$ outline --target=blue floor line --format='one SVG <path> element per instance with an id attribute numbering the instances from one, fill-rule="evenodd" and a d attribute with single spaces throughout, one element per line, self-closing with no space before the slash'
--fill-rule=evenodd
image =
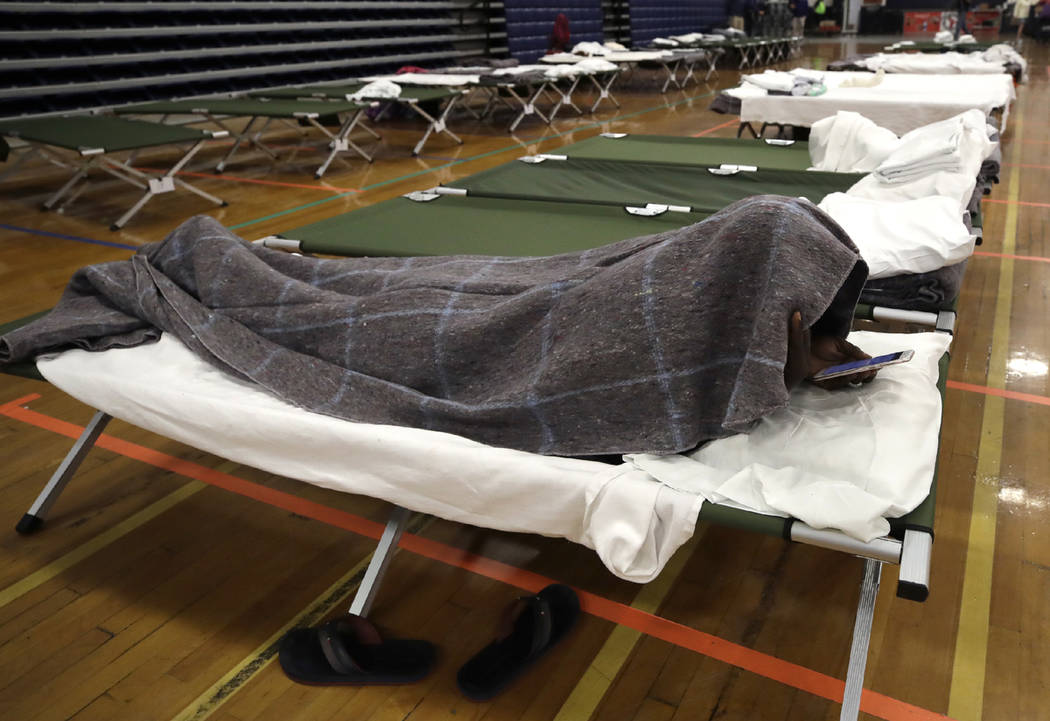
<path id="1" fill-rule="evenodd" d="M 26 228 L 0 223 L 0 228 L 26 233 L 85 243 L 136 251 L 138 250 L 138 246 L 123 244 L 109 241 L 105 241 L 45 231 Z"/>

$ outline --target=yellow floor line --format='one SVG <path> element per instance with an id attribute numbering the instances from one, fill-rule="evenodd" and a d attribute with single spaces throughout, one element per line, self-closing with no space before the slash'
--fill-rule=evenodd
<path id="1" fill-rule="evenodd" d="M 989 623 L 1001 465 L 1005 402 L 1003 398 L 987 395 L 984 405 L 961 603 L 949 699 L 948 715 L 960 721 L 979 721 L 982 717 L 989 631 Z M 987 381 L 988 387 L 1003 389 L 1005 384 L 1013 290 L 1014 260 L 1005 256 L 1001 261 Z M 1010 155 L 1011 169 L 1008 195 L 1011 202 L 1019 197 L 1022 133 L 1021 112 L 1017 112 Z M 1007 256 L 1015 253 L 1019 205 L 1012 203 L 1007 206 L 1002 253 Z"/>
<path id="2" fill-rule="evenodd" d="M 292 628 L 315 625 L 336 607 L 347 603 L 350 597 L 357 589 L 374 554 L 368 554 L 350 570 L 326 589 L 307 607 L 274 633 L 235 666 L 172 718 L 172 721 L 203 721 L 214 713 L 237 692 L 276 658 L 281 638 Z M 407 525 L 406 532 L 419 533 L 433 521 L 433 517 L 414 514 Z"/>
<path id="3" fill-rule="evenodd" d="M 591 717 L 625 664 L 642 635 L 639 631 L 618 625 L 613 630 L 555 717 L 554 721 L 582 721 Z M 656 613 L 680 575 L 685 564 L 692 555 L 698 542 L 699 533 L 695 535 L 677 551 L 657 578 L 643 586 L 631 606 L 649 613 Z"/>
<path id="4" fill-rule="evenodd" d="M 76 549 L 51 562 L 23 579 L 0 591 L 0 608 L 10 603 L 134 530 L 206 487 L 204 483 L 193 481 L 183 486 L 83 544 Z"/>

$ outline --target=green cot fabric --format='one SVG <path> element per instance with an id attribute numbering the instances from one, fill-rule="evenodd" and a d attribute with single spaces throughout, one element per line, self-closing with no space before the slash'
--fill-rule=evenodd
<path id="1" fill-rule="evenodd" d="M 161 145 L 195 141 L 210 138 L 210 134 L 197 129 L 108 116 L 84 116 L 55 117 L 11 120 L 0 122 L 0 135 L 8 135 L 57 147 L 75 150 L 99 148 L 107 152 L 130 150 Z"/>
<path id="2" fill-rule="evenodd" d="M 303 98 L 344 99 L 346 96 L 355 92 L 364 87 L 364 83 L 339 85 L 323 85 L 289 88 L 280 88 L 258 91 L 251 93 L 251 97 L 262 98 L 288 98 L 292 99 Z M 443 99 L 457 94 L 461 91 L 438 87 L 402 86 L 400 98 L 388 100 L 397 102 L 414 101 L 422 102 Z"/>
<path id="3" fill-rule="evenodd" d="M 653 162 L 682 165 L 715 166 L 722 164 L 752 165 L 764 169 L 806 170 L 811 164 L 807 142 L 796 142 L 791 145 L 773 145 L 758 140 L 729 138 L 696 138 L 632 134 L 621 138 L 610 138 L 599 135 L 561 148 L 557 152 L 574 159 L 584 158 L 636 162 Z"/>
<path id="4" fill-rule="evenodd" d="M 829 193 L 846 191 L 863 176 L 854 174 L 781 170 L 764 170 L 723 175 L 712 174 L 708 168 L 692 166 L 569 158 L 565 161 L 549 159 L 539 163 L 510 162 L 451 183 L 450 187 L 465 189 L 472 195 L 538 200 L 644 206 L 648 203 L 689 206 L 694 212 L 713 213 L 745 197 L 766 194 L 804 197 L 817 204 Z"/>
<path id="5" fill-rule="evenodd" d="M 230 99 L 202 99 L 156 102 L 122 107 L 115 109 L 115 113 L 136 115 L 153 114 L 192 114 L 200 112 L 209 112 L 214 114 L 238 116 L 276 117 L 288 118 L 305 115 L 317 116 L 358 110 L 369 105 L 352 101 L 316 100 L 295 100 L 279 99 L 269 100 L 258 98 L 232 98 Z"/>
<path id="6" fill-rule="evenodd" d="M 37 380 L 45 380 L 36 367 L 35 363 L 31 362 L 21 362 L 7 365 L 0 365 L 0 372 L 10 375 Z M 47 314 L 51 310 L 41 311 L 28 316 L 5 323 L 0 324 L 0 337 L 23 326 Z"/>
<path id="7" fill-rule="evenodd" d="M 432 201 L 420 202 L 404 198 L 396 198 L 282 233 L 281 237 L 300 241 L 305 252 L 358 256 L 397 256 L 469 254 L 511 256 L 542 256 L 592 248 L 617 241 L 678 228 L 703 220 L 704 214 L 667 212 L 655 217 L 641 217 L 628 214 L 623 208 L 611 206 L 455 196 L 441 196 Z"/>

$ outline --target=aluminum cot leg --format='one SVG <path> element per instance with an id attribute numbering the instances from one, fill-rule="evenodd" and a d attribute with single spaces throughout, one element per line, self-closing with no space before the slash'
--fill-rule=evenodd
<path id="1" fill-rule="evenodd" d="M 839 721 L 854 721 L 858 718 L 875 605 L 880 581 L 882 562 L 866 558 L 860 596 L 856 615 L 842 706 Z"/>
<path id="2" fill-rule="evenodd" d="M 73 476 L 101 433 L 112 417 L 99 410 L 94 415 L 29 510 L 16 525 L 16 531 L 22 534 L 29 534 L 39 529 L 43 524 L 50 508 Z"/>
<path id="3" fill-rule="evenodd" d="M 402 507 L 395 507 L 391 514 L 363 580 L 350 606 L 349 613 L 363 617 L 367 615 L 371 607 L 380 584 L 410 516 L 410 511 Z"/>
<path id="4" fill-rule="evenodd" d="M 116 231 L 124 226 L 144 205 L 150 199 L 156 195 L 173 191 L 177 185 L 217 205 L 225 207 L 227 202 L 175 177 L 178 172 L 204 147 L 206 140 L 200 140 L 193 144 L 180 159 L 166 172 L 158 178 L 153 178 L 131 166 L 131 158 L 122 163 L 101 159 L 110 166 L 103 166 L 104 170 L 129 183 L 145 190 L 144 195 L 109 228 Z M 147 184 L 138 183 L 135 178 L 143 179 Z"/>
<path id="5" fill-rule="evenodd" d="M 407 103 L 410 108 L 429 122 L 428 127 L 413 149 L 412 154 L 418 156 L 431 134 L 435 132 L 446 134 L 459 144 L 463 144 L 463 140 L 447 129 L 447 118 L 462 96 L 457 95 L 450 97 L 439 117 L 435 119 L 414 101 Z"/>

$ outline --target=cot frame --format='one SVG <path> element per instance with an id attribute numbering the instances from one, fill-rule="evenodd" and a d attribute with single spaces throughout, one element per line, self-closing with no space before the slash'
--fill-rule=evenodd
<path id="1" fill-rule="evenodd" d="M 0 174 L 0 182 L 16 173 L 28 159 L 38 156 L 55 165 L 71 170 L 72 174 L 64 184 L 43 202 L 42 209 L 61 212 L 76 199 L 89 185 L 87 179 L 92 170 L 99 170 L 143 191 L 143 195 L 109 227 L 112 232 L 121 229 L 154 197 L 175 191 L 177 187 L 193 193 L 221 207 L 226 207 L 229 203 L 176 176 L 210 140 L 227 137 L 227 130 L 209 131 L 198 140 L 189 142 L 189 147 L 166 171 L 146 172 L 132 165 L 141 148 L 125 151 L 110 151 L 103 147 L 78 147 L 74 158 L 65 158 L 49 150 L 53 144 L 21 137 L 14 133 L 10 134 L 28 144 L 13 165 Z M 111 152 L 130 152 L 126 159 L 120 160 L 110 157 Z M 168 145 L 186 145 L 182 143 L 166 143 L 143 147 L 160 147 Z"/>
<path id="2" fill-rule="evenodd" d="M 249 113 L 231 114 L 210 109 L 206 100 L 201 100 L 199 105 L 184 110 L 154 111 L 147 109 L 139 111 L 133 108 L 116 110 L 120 115 L 142 115 L 161 114 L 161 123 L 165 122 L 171 115 L 180 114 L 200 115 L 208 122 L 218 126 L 235 139 L 231 148 L 215 167 L 216 173 L 223 173 L 244 142 L 261 150 L 275 161 L 278 155 L 259 139 L 274 119 L 288 119 L 303 120 L 329 139 L 329 153 L 313 174 L 315 178 L 320 179 L 337 156 L 341 154 L 355 154 L 372 164 L 374 158 L 348 137 L 358 126 L 377 139 L 382 137 L 360 120 L 369 106 L 364 105 L 349 112 L 337 113 L 344 115 L 338 130 L 334 134 L 318 121 L 323 113 L 312 111 L 294 112 L 287 116 L 253 114 Z M 234 117 L 249 117 L 248 122 L 240 132 L 231 128 L 224 122 Z M 262 127 L 252 133 L 252 129 L 258 120 L 264 120 Z"/>
<path id="3" fill-rule="evenodd" d="M 253 92 L 251 97 L 292 97 L 295 92 L 302 93 L 294 96 L 313 100 L 338 99 L 342 100 L 372 102 L 377 103 L 381 108 L 375 120 L 381 119 L 395 105 L 406 107 L 421 117 L 429 124 L 413 148 L 412 155 L 419 155 L 431 135 L 437 133 L 446 135 L 458 144 L 463 144 L 463 140 L 448 128 L 448 119 L 461 100 L 469 93 L 469 89 L 453 88 L 446 88 L 447 96 L 436 118 L 422 107 L 420 98 L 404 95 L 394 98 L 368 97 L 356 98 L 354 87 L 364 85 L 347 83 L 343 85 L 332 83 L 328 85 L 320 84 L 298 88 L 284 88 Z M 378 139 L 380 135 L 372 131 L 362 120 L 356 126 L 371 133 Z"/>
<path id="4" fill-rule="evenodd" d="M 921 602 L 928 598 L 933 535 L 932 529 L 906 529 L 901 539 L 882 537 L 866 543 L 852 538 L 839 531 L 815 529 L 799 521 L 785 520 L 783 537 L 787 540 L 856 555 L 864 560 L 861 588 L 854 623 L 840 721 L 854 721 L 858 718 L 877 594 L 883 563 L 894 563 L 900 566 L 897 591 L 899 597 Z M 112 418 L 108 413 L 97 410 L 36 499 L 14 528 L 19 534 L 28 535 L 42 529 L 50 510 Z M 392 504 L 391 512 L 362 580 L 348 609 L 348 613 L 365 616 L 369 613 L 411 515 L 408 509 Z M 943 403 L 949 356 L 946 352 L 941 360 L 938 387 Z M 715 507 L 707 519 L 703 512 L 712 505 L 704 503 L 699 520 L 718 523 L 722 509 Z M 18 374 L 43 380 L 33 365 L 31 371 Z M 935 468 L 931 494 L 935 494 L 937 473 Z"/>

